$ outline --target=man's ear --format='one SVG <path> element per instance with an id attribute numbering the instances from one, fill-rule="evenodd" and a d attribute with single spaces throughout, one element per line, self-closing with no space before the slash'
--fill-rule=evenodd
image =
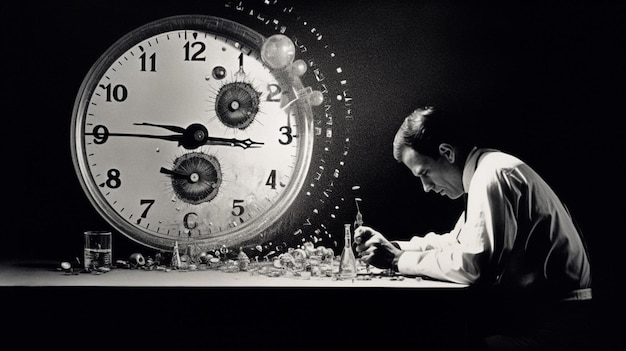
<path id="1" fill-rule="evenodd" d="M 455 148 L 451 145 L 446 143 L 443 143 L 439 145 L 439 150 L 440 156 L 445 158 L 451 164 L 455 162 L 456 154 Z"/>

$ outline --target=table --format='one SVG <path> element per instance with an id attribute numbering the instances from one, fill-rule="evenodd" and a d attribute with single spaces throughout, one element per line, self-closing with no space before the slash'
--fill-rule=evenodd
<path id="1" fill-rule="evenodd" d="M 175 287 L 238 288 L 248 287 L 285 288 L 380 288 L 403 289 L 464 289 L 467 285 L 438 281 L 416 277 L 361 277 L 350 280 L 340 280 L 329 277 L 303 277 L 288 273 L 277 277 L 272 277 L 252 272 L 237 272 L 231 273 L 212 269 L 194 270 L 157 270 L 128 269 L 118 268 L 100 274 L 90 273 L 68 274 L 58 268 L 60 264 L 53 262 L 5 262 L 0 264 L 0 286 L 45 287 Z"/>
<path id="2" fill-rule="evenodd" d="M 304 341 L 329 346 L 342 344 L 370 349 L 373 339 L 384 341 L 385 348 L 403 346 L 408 338 L 418 337 L 421 349 L 438 350 L 463 350 L 466 343 L 467 320 L 463 307 L 468 298 L 466 286 L 457 284 L 407 277 L 340 280 L 313 277 L 307 279 L 291 276 L 271 277 L 244 272 L 230 273 L 213 270 L 191 271 L 150 271 L 117 268 L 103 274 L 83 273 L 70 276 L 57 269 L 57 262 L 0 262 L 0 300 L 20 308 L 4 317 L 18 331 L 30 330 L 35 326 L 50 326 L 54 337 L 61 337 L 52 331 L 64 325 L 83 328 L 83 323 L 99 328 L 128 331 L 126 338 L 139 335 L 150 335 L 162 337 L 168 333 L 192 335 L 194 331 L 232 341 L 268 340 L 296 345 Z M 99 318 L 103 314 L 114 320 L 103 325 Z M 448 331 L 452 326 L 458 331 L 451 336 Z"/>

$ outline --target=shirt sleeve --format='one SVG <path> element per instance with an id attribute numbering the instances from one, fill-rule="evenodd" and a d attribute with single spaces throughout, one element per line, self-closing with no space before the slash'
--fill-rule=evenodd
<path id="1" fill-rule="evenodd" d="M 441 234 L 430 232 L 423 236 L 415 236 L 408 241 L 393 241 L 399 245 L 400 249 L 407 251 L 423 251 L 448 247 L 456 241 L 464 222 L 464 213 L 462 213 L 457 222 L 453 230 L 448 233 Z"/>
<path id="2" fill-rule="evenodd" d="M 421 245 L 414 245 L 424 250 L 410 251 L 405 251 L 398 260 L 398 271 L 403 274 L 412 275 L 421 275 L 440 280 L 466 284 L 474 283 L 480 277 L 482 264 L 491 257 L 493 251 L 494 231 L 502 227 L 502 223 L 515 223 L 515 219 L 506 203 L 507 190 L 502 181 L 500 172 L 494 171 L 478 173 L 473 177 L 468 194 L 467 218 L 465 222 L 462 215 L 453 231 L 438 239 L 426 238 L 419 240 Z M 428 243 L 439 243 L 440 239 L 449 245 L 429 245 Z"/>

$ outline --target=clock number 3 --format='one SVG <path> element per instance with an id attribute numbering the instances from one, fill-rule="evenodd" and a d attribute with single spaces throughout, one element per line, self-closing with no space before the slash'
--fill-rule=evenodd
<path id="1" fill-rule="evenodd" d="M 285 136 L 286 140 L 280 139 L 278 140 L 281 145 L 286 145 L 290 144 L 293 140 L 294 136 L 290 133 L 292 133 L 292 128 L 288 126 L 282 126 L 280 129 L 280 130 L 284 136 Z"/>

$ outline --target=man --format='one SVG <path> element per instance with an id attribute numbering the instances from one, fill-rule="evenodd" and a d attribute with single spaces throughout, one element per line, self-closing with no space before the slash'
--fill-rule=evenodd
<path id="1" fill-rule="evenodd" d="M 425 192 L 432 191 L 453 199 L 466 197 L 466 208 L 451 232 L 443 234 L 428 233 L 424 236 L 417 236 L 408 241 L 389 241 L 384 235 L 370 227 L 362 226 L 355 230 L 356 251 L 365 262 L 380 268 L 391 268 L 400 274 L 424 276 L 440 280 L 469 284 L 489 298 L 481 299 L 471 312 L 482 318 L 473 332 L 485 332 L 481 347 L 492 350 L 558 350 L 582 345 L 588 328 L 589 307 L 587 301 L 591 301 L 591 270 L 587 251 L 582 237 L 566 208 L 548 185 L 534 170 L 514 156 L 492 149 L 481 149 L 474 146 L 467 132 L 453 115 L 434 108 L 424 108 L 415 111 L 405 119 L 394 139 L 394 157 L 420 179 Z"/>

